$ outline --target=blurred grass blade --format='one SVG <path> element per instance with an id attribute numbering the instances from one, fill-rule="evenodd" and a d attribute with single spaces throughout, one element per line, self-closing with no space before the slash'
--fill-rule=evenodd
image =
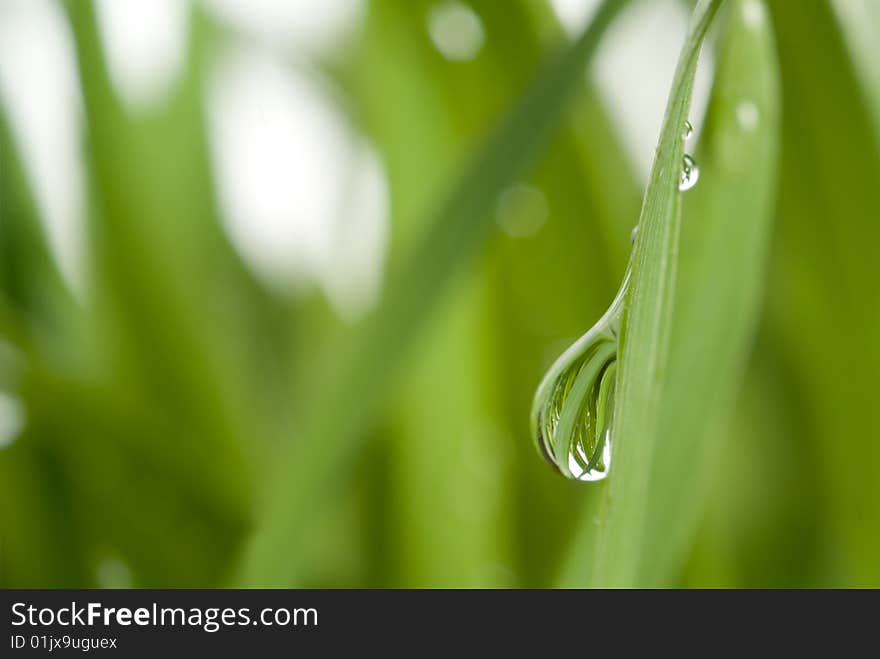
<path id="1" fill-rule="evenodd" d="M 273 328 L 266 321 L 266 297 L 225 239 L 216 210 L 202 95 L 212 35 L 197 3 L 188 4 L 190 29 L 180 75 L 161 104 L 142 110 L 127 109 L 116 95 L 105 56 L 95 3 L 89 0 L 63 2 L 69 22 L 85 111 L 85 158 L 89 171 L 87 240 L 90 281 L 87 339 L 79 353 L 88 370 L 70 375 L 56 373 L 52 362 L 41 376 L 40 397 L 33 406 L 55 412 L 40 415 L 46 436 L 72 473 L 88 473 L 82 464 L 103 465 L 120 480 L 90 479 L 79 494 L 115 522 L 94 530 L 104 543 L 129 557 L 140 584 L 211 585 L 226 573 L 250 515 L 253 457 L 267 437 L 259 382 L 271 382 L 282 357 L 260 358 L 260 353 L 272 351 Z"/>
<path id="2" fill-rule="evenodd" d="M 874 123 L 875 135 L 880 144 L 880 56 L 877 51 L 877 44 L 880 37 L 880 4 L 875 0 L 832 0 L 832 4 L 851 55 L 852 61 L 864 91 L 865 100 L 871 105 L 871 112 Z"/>
<path id="3" fill-rule="evenodd" d="M 726 31 L 721 44 L 716 79 L 698 160 L 702 174 L 701 184 L 684 197 L 682 234 L 669 361 L 649 489 L 644 540 L 637 580 L 640 586 L 673 586 L 708 498 L 724 433 L 715 431 L 727 425 L 756 328 L 761 300 L 773 209 L 778 142 L 778 78 L 770 22 L 761 0 L 739 0 L 729 5 Z"/>
<path id="4" fill-rule="evenodd" d="M 792 3 L 778 2 L 769 4 L 774 19 L 783 84 L 784 125 L 777 240 L 780 247 L 771 263 L 772 303 L 768 323 L 773 349 L 790 362 L 789 387 L 802 393 L 801 407 L 809 419 L 800 438 L 821 466 L 821 479 L 815 485 L 821 492 L 825 514 L 821 549 L 830 586 L 880 586 L 880 449 L 876 428 L 876 394 L 880 389 L 880 265 L 877 258 L 880 227 L 880 151 L 871 137 L 874 125 L 859 77 L 828 2 Z M 821 44 L 822 48 L 804 48 L 802 44 Z"/>
<path id="5" fill-rule="evenodd" d="M 386 548 L 379 552 L 387 564 L 385 582 L 393 585 L 490 584 L 545 586 L 571 533 L 571 518 L 601 498 L 601 489 L 586 491 L 561 480 L 537 459 L 525 433 L 533 388 L 551 351 L 597 317 L 616 290 L 631 249 L 630 234 L 644 193 L 620 140 L 618 126 L 590 79 L 571 101 L 570 116 L 537 162 L 508 190 L 527 189 L 546 200 L 547 221 L 528 237 L 498 236 L 477 268 L 458 280 L 421 336 L 393 389 L 403 392 L 386 418 L 394 424 L 389 442 L 379 432 L 371 441 L 388 454 L 389 469 L 382 482 L 390 502 L 380 517 L 392 520 Z M 424 33 L 426 7 L 422 3 L 376 0 L 370 3 L 362 42 L 338 76 L 354 100 L 359 121 L 379 148 L 394 191 L 394 218 L 391 224 L 390 259 L 406 255 L 431 217 L 422 212 L 448 186 L 449 172 L 460 171 L 475 140 L 516 99 L 538 69 L 549 45 L 567 38 L 548 3 L 520 0 L 504 3 L 486 0 L 471 3 L 487 34 L 505 34 L 505 39 L 487 39 L 476 62 L 466 65 L 444 59 Z M 500 533 L 524 546 L 513 553 L 496 541 Z M 483 347 L 476 353 L 462 339 L 465 320 L 472 338 Z M 443 524 L 424 524 L 424 519 L 444 519 Z M 486 276 L 491 277 L 491 290 L 482 289 Z M 565 299 L 578 299 L 578 305 L 559 304 Z M 591 245 L 590 258 L 584 258 L 584 245 Z"/>
<path id="6" fill-rule="evenodd" d="M 491 211 L 499 193 L 519 175 L 550 137 L 575 86 L 583 80 L 584 69 L 594 52 L 603 33 L 626 0 L 606 0 L 587 30 L 543 73 L 512 113 L 501 123 L 445 201 L 421 241 L 392 282 L 378 310 L 364 324 L 343 355 L 334 355 L 323 385 L 316 383 L 312 399 L 304 406 L 307 416 L 302 420 L 298 436 L 278 461 L 265 490 L 255 532 L 237 577 L 239 585 L 288 585 L 296 578 L 298 539 L 314 501 L 323 495 L 322 489 L 344 473 L 345 457 L 351 458 L 356 445 L 385 393 L 388 380 L 449 277 L 464 264 L 484 240 L 492 219 Z"/>
<path id="7" fill-rule="evenodd" d="M 57 322 L 60 305 L 67 306 L 71 302 L 68 291 L 52 256 L 40 220 L 35 200 L 18 151 L 14 142 L 5 112 L 0 107 L 0 295 L 4 306 L 16 310 L 16 316 L 27 323 L 38 322 L 43 324 Z"/>
<path id="8" fill-rule="evenodd" d="M 8 403 L 0 411 L 0 587 L 73 587 L 82 585 L 87 579 L 82 570 L 82 533 L 72 520 L 70 494 L 51 454 L 43 450 L 31 429 L 29 383 L 34 362 L 46 358 L 47 352 L 58 360 L 66 322 L 75 310 L 73 300 L 51 254 L 28 177 L 4 110 L 0 106 L 0 393 L 4 399 L 20 402 L 26 411 L 24 426 L 10 436 Z"/>
<path id="9" fill-rule="evenodd" d="M 621 360 L 612 439 L 615 453 L 610 484 L 609 507 L 598 549 L 596 579 L 603 585 L 633 585 L 637 577 L 647 520 L 650 474 L 657 450 L 658 432 L 669 354 L 677 254 L 681 220 L 681 194 L 678 189 L 681 164 L 684 153 L 684 133 L 699 54 L 704 37 L 721 4 L 721 0 L 703 0 L 696 6 L 687 38 L 676 69 L 656 156 L 643 205 L 632 263 L 632 280 L 621 330 Z"/>
<path id="10" fill-rule="evenodd" d="M 456 280 L 419 337 L 394 388 L 395 402 L 372 437 L 370 450 L 386 451 L 388 468 L 381 483 L 388 493 L 383 515 L 389 528 L 383 556 L 386 584 L 407 587 L 547 583 L 532 566 L 552 566 L 568 527 L 562 515 L 547 515 L 545 506 L 559 512 L 566 496 L 576 505 L 583 504 L 583 491 L 571 492 L 535 461 L 529 445 L 519 437 L 526 403 L 506 399 L 532 388 L 532 356 L 546 350 L 547 337 L 517 336 L 517 314 L 499 316 L 500 301 L 516 290 L 516 305 L 552 328 L 552 314 L 570 314 L 576 328 L 598 307 L 628 254 L 630 227 L 638 213 L 641 186 L 635 184 L 611 121 L 588 82 L 570 102 L 570 115 L 539 159 L 508 190 L 528 190 L 546 203 L 548 221 L 529 237 L 498 236 L 478 264 Z M 565 40 L 550 6 L 528 0 L 472 3 L 487 34 L 504 33 L 505 39 L 487 39 L 474 66 L 447 61 L 423 34 L 427 8 L 421 3 L 373 0 L 352 66 L 340 76 L 355 102 L 361 124 L 379 148 L 396 196 L 389 258 L 406 257 L 430 216 L 421 213 L 449 183 L 449 174 L 467 163 L 474 141 L 517 98 L 541 65 L 548 44 Z M 522 504 L 544 525 L 527 551 L 529 566 L 518 565 L 519 553 L 511 551 Z M 510 458 L 522 458 L 523 468 L 542 479 L 533 496 L 517 496 L 521 472 Z M 583 244 L 607 245 L 602 258 L 583 259 Z M 582 302 L 575 309 L 557 303 L 571 290 Z M 517 355 L 516 360 L 502 359 L 503 351 Z M 424 524 L 425 519 L 444 520 L 441 524 Z M 299 569 L 310 575 L 311 565 Z"/>

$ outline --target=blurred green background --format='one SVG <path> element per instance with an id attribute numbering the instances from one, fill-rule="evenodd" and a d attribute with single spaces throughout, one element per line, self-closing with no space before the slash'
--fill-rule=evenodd
<path id="1" fill-rule="evenodd" d="M 0 0 L 0 587 L 180 587 L 246 585 L 329 587 L 534 587 L 587 585 L 603 484 L 567 483 L 540 459 L 528 431 L 533 390 L 554 358 L 599 318 L 620 283 L 690 3 L 674 0 L 632 0 L 602 35 L 597 56 L 571 79 L 566 108 L 535 105 L 536 119 L 486 146 L 495 159 L 472 162 L 494 129 L 588 23 L 596 2 L 571 0 L 335 0 L 331 2 L 160 2 Z M 684 586 L 880 586 L 880 444 L 876 400 L 880 387 L 880 5 L 870 0 L 769 1 L 783 103 L 772 237 L 761 286 L 762 313 L 733 414 L 717 425 L 725 446 L 690 511 L 696 530 L 664 582 Z M 717 42 L 714 31 L 705 47 L 692 117 L 698 146 Z M 489 232 L 464 232 L 447 245 L 436 226 L 472 214 L 491 221 Z M 498 162 L 518 159 L 530 139 L 536 152 L 524 169 L 503 174 Z M 695 390 L 690 415 L 704 415 L 703 392 Z M 763 17 L 763 4 L 740 3 Z"/>

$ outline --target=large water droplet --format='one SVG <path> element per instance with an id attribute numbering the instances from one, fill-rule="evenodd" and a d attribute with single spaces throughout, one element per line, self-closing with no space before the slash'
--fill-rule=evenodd
<path id="1" fill-rule="evenodd" d="M 536 391 L 531 414 L 532 431 L 539 450 L 548 462 L 567 478 L 582 481 L 599 481 L 607 476 L 611 461 L 611 444 L 610 440 L 614 403 L 619 329 L 629 277 L 629 269 L 620 290 L 609 309 L 596 324 L 561 355 L 549 370 Z"/>
<path id="2" fill-rule="evenodd" d="M 694 159 L 686 153 L 683 157 L 679 185 L 679 190 L 686 191 L 694 187 L 699 179 L 699 169 Z"/>

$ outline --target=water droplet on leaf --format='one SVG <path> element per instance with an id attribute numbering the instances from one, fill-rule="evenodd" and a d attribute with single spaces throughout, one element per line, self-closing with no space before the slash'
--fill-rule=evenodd
<path id="1" fill-rule="evenodd" d="M 757 126 L 760 116 L 757 106 L 751 101 L 745 100 L 738 103 L 736 107 L 736 115 L 739 126 L 746 131 L 751 131 Z"/>
<path id="2" fill-rule="evenodd" d="M 629 281 L 628 269 L 621 288 L 609 309 L 595 325 L 562 354 L 549 370 L 536 391 L 531 414 L 532 432 L 539 450 L 548 462 L 567 478 L 582 481 L 599 481 L 607 476 L 611 461 L 611 431 L 615 392 L 619 332 L 625 296 Z"/>
<path id="3" fill-rule="evenodd" d="M 683 138 L 686 140 L 692 136 L 693 132 L 693 127 L 691 123 L 686 119 L 683 132 Z"/>
<path id="4" fill-rule="evenodd" d="M 580 481 L 596 481 L 604 479 L 609 473 L 612 454 L 611 436 L 616 382 L 619 333 L 630 276 L 628 267 L 619 292 L 602 318 L 560 356 L 547 372 L 536 391 L 531 412 L 531 430 L 539 451 L 554 468 L 567 478 Z M 683 191 L 692 188 L 699 178 L 699 170 L 693 158 L 686 153 L 682 160 L 679 189 Z M 684 139 L 690 137 L 693 131 L 691 123 L 685 122 Z M 631 232 L 631 243 L 635 243 L 639 230 L 638 224 Z"/>
<path id="5" fill-rule="evenodd" d="M 679 184 L 679 190 L 686 191 L 694 187 L 699 179 L 699 169 L 694 159 L 689 154 L 684 154 L 682 161 L 682 165 Z"/>

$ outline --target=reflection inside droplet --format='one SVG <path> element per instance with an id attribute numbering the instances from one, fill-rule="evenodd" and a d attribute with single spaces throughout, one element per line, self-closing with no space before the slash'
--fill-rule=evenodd
<path id="1" fill-rule="evenodd" d="M 679 190 L 686 191 L 694 187 L 699 179 L 699 169 L 694 159 L 686 153 L 683 157 L 679 185 Z"/>
<path id="2" fill-rule="evenodd" d="M 686 120 L 685 123 L 683 133 L 683 137 L 686 141 L 692 136 L 693 132 L 693 127 L 690 121 Z"/>
<path id="3" fill-rule="evenodd" d="M 582 451 L 578 448 L 578 453 L 581 460 L 576 459 L 573 454 L 569 454 L 569 468 L 574 479 L 584 482 L 594 482 L 602 480 L 608 475 L 611 463 L 611 449 L 610 428 L 606 433 L 602 450 L 601 462 L 603 469 L 592 468 L 594 469 L 585 470 L 582 465 L 585 457 Z"/>

